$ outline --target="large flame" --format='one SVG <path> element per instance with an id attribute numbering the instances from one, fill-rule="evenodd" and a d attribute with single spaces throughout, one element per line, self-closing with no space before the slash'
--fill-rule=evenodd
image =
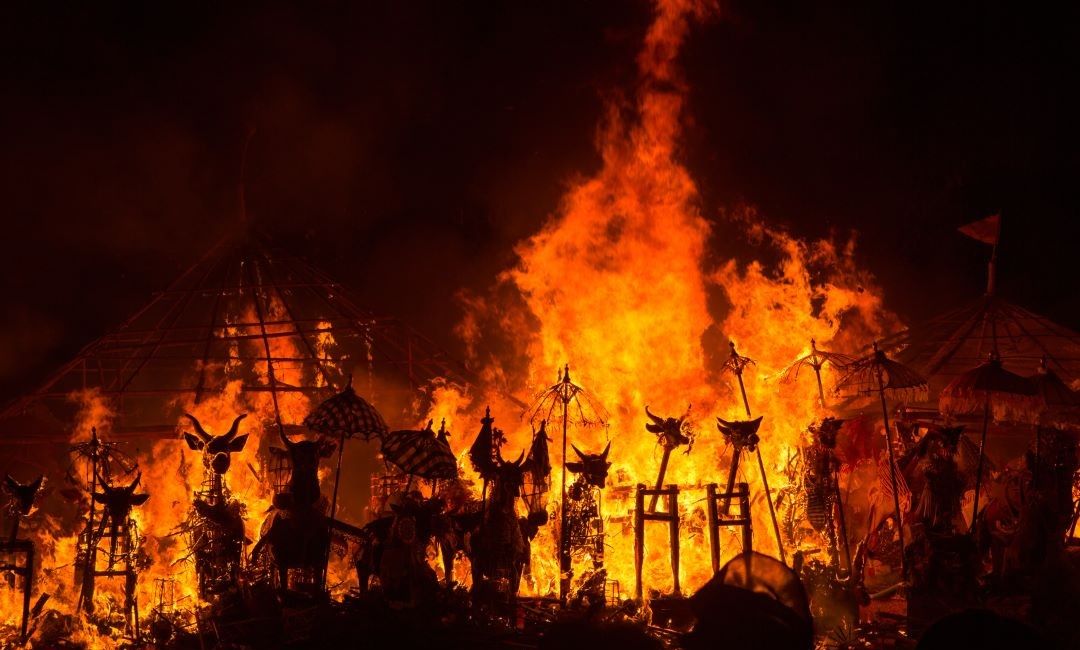
<path id="1" fill-rule="evenodd" d="M 681 587 L 693 590 L 712 573 L 703 503 L 705 483 L 724 483 L 731 456 L 715 426 L 714 418 L 746 418 L 733 376 L 718 372 L 731 342 L 757 362 L 743 376 L 753 415 L 764 415 L 761 450 L 773 494 L 787 482 L 780 468 L 801 441 L 805 426 L 822 415 L 814 385 L 781 386 L 770 380 L 810 348 L 810 340 L 850 350 L 893 324 L 871 277 L 855 266 L 853 241 L 840 246 L 829 240 L 806 243 L 762 223 L 752 210 L 742 210 L 721 229 L 703 216 L 695 181 L 678 157 L 687 90 L 675 61 L 692 19 L 709 13 L 705 2 L 660 1 L 638 60 L 640 82 L 632 107 L 611 105 L 597 141 L 603 164 L 596 174 L 573 185 L 540 231 L 517 246 L 518 263 L 501 275 L 494 292 L 466 297 L 467 315 L 460 329 L 470 354 L 489 380 L 526 401 L 556 378 L 557 369 L 569 362 L 574 375 L 611 413 L 607 429 L 570 430 L 570 441 L 585 450 L 598 451 L 611 439 L 613 464 L 604 503 L 608 540 L 605 565 L 625 595 L 634 585 L 633 485 L 656 483 L 662 453 L 654 436 L 643 429 L 645 404 L 657 413 L 678 417 L 691 405 L 698 439 L 690 455 L 673 455 L 664 482 L 681 486 Z M 484 403 L 490 402 L 515 447 L 524 447 L 530 436 L 517 408 L 495 394 L 477 396 L 470 407 L 457 395 L 438 395 L 432 412 L 457 422 L 457 430 L 473 431 Z M 643 582 L 647 590 L 672 590 L 666 525 L 648 529 Z M 754 493 L 755 547 L 768 553 L 778 553 L 755 459 L 744 457 L 740 474 Z M 550 526 L 533 545 L 530 588 L 548 594 L 557 586 L 556 535 Z M 779 263 L 708 259 L 712 241 L 743 236 Z M 728 557 L 740 548 L 734 530 L 722 536 L 723 554 Z M 710 306 L 710 293 L 719 289 L 728 300 L 726 312 Z M 557 491 L 561 443 L 553 444 Z M 458 435 L 455 449 L 465 449 L 469 437 Z"/>
<path id="2" fill-rule="evenodd" d="M 467 315 L 458 328 L 470 357 L 489 384 L 471 395 L 445 383 L 431 387 L 431 406 L 419 423 L 446 418 L 455 451 L 463 455 L 487 404 L 510 438 L 508 458 L 527 445 L 532 434 L 519 406 L 555 380 L 563 363 L 611 414 L 607 428 L 569 431 L 570 441 L 583 450 L 598 451 L 610 440 L 613 465 L 604 499 L 607 538 L 606 567 L 625 595 L 634 585 L 633 486 L 656 482 L 662 452 L 654 436 L 643 429 L 645 404 L 658 414 L 679 416 L 690 406 L 697 439 L 691 453 L 672 456 L 664 483 L 680 485 L 682 588 L 690 591 L 708 580 L 711 569 L 703 503 L 706 483 L 724 483 L 731 455 L 714 425 L 714 418 L 739 419 L 745 415 L 734 377 L 720 371 L 730 340 L 757 362 L 743 374 L 748 403 L 755 415 L 764 415 L 761 450 L 773 496 L 787 481 L 780 469 L 803 438 L 806 425 L 824 414 L 811 384 L 781 385 L 773 379 L 794 359 L 809 351 L 810 340 L 848 352 L 895 325 L 872 278 L 854 262 L 854 242 L 804 242 L 766 224 L 750 209 L 739 210 L 737 218 L 718 223 L 705 217 L 695 182 L 678 157 L 688 90 L 676 62 L 693 20 L 709 15 L 713 8 L 702 0 L 660 0 L 637 62 L 641 78 L 631 103 L 611 103 L 596 142 L 603 162 L 599 172 L 574 184 L 538 233 L 517 245 L 518 262 L 500 276 L 491 293 L 466 295 Z M 135 511 L 150 563 L 139 579 L 139 604 L 144 614 L 153 606 L 157 579 L 175 580 L 180 603 L 197 604 L 196 577 L 175 526 L 186 517 L 204 475 L 201 458 L 172 439 L 159 441 L 139 457 L 149 502 Z M 214 432 L 224 431 L 239 412 L 250 413 L 241 430 L 251 437 L 227 476 L 228 488 L 247 505 L 246 533 L 254 541 L 272 495 L 260 460 L 277 436 L 276 411 L 285 423 L 299 423 L 312 406 L 302 394 L 241 393 L 242 376 L 254 372 L 266 383 L 268 369 L 233 362 L 211 369 L 229 380 L 225 392 L 179 404 Z M 34 591 L 52 593 L 51 607 L 73 612 L 77 591 L 71 580 L 78 526 L 41 512 L 32 526 L 44 570 Z M 526 591 L 548 595 L 558 588 L 554 522 L 535 540 Z M 646 590 L 671 591 L 666 526 L 649 527 L 643 580 Z M 739 475 L 751 485 L 756 548 L 777 553 L 756 459 L 745 458 Z M 84 440 L 93 426 L 107 436 L 113 415 L 99 394 L 77 395 L 83 406 L 73 439 Z M 774 263 L 716 258 L 714 242 L 742 237 Z M 276 365 L 276 380 L 291 385 L 319 384 L 311 368 Z M 269 338 L 273 357 L 302 357 L 292 337 Z M 20 606 L 15 590 L 0 589 L 0 610 L 6 620 L 16 620 Z M 122 598 L 117 580 L 98 583 L 99 611 Z M 100 648 L 116 643 L 87 625 L 75 635 Z M 722 537 L 723 554 L 729 557 L 741 547 L 733 530 Z M 317 342 L 318 353 L 331 358 L 335 341 L 327 333 Z M 552 445 L 556 495 L 561 464 L 560 441 Z M 257 314 L 233 314 L 233 322 L 255 323 Z M 343 563 L 334 565 L 331 581 L 345 580 Z M 285 320 L 271 300 L 268 321 Z M 233 345 L 262 346 L 260 338 Z M 262 356 L 264 350 L 251 348 L 244 356 Z M 270 325 L 272 334 L 290 326 Z"/>

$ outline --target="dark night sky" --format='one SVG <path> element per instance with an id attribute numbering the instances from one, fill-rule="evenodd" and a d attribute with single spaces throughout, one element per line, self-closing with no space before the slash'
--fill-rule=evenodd
<path id="1" fill-rule="evenodd" d="M 400 316 L 454 350 L 450 328 L 432 332 L 431 322 L 457 322 L 454 290 L 485 286 L 512 261 L 511 246 L 552 213 L 568 181 L 598 166 L 592 140 L 607 96 L 634 87 L 634 57 L 651 14 L 647 2 L 522 2 L 251 3 L 155 3 L 109 10 L 93 2 L 74 9 L 48 3 L 11 3 L 1 9 L 0 170 L 7 227 L 1 244 L 6 317 L 0 323 L 0 399 L 23 391 L 93 338 L 117 324 L 216 240 L 235 215 L 234 186 L 245 129 L 257 125 L 250 156 L 248 191 L 252 215 L 281 243 L 311 257 L 379 310 Z M 739 236 L 721 217 L 724 208 L 751 203 L 768 219 L 807 237 L 858 230 L 861 258 L 885 287 L 888 303 L 909 321 L 925 317 L 981 291 L 986 250 L 954 233 L 957 225 L 1002 210 L 1001 292 L 1074 328 L 1080 326 L 1073 221 L 1080 205 L 1075 100 L 1080 29 L 1076 15 L 1026 7 L 988 8 L 982 3 L 833 3 L 828 9 L 759 0 L 726 4 L 718 17 L 694 29 L 682 57 L 691 91 L 685 158 L 701 188 L 703 214 L 717 221 L 729 247 Z"/>

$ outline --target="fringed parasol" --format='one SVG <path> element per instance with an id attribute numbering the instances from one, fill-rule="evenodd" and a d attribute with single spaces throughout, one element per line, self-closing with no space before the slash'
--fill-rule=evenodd
<path id="1" fill-rule="evenodd" d="M 1040 401 L 1036 396 L 1035 386 L 1028 379 L 1004 369 L 999 358 L 992 356 L 987 361 L 957 377 L 942 390 L 939 399 L 939 410 L 948 416 L 981 414 L 988 400 L 994 419 L 1000 421 L 1032 421 L 1037 417 L 1041 409 Z"/>
<path id="2" fill-rule="evenodd" d="M 374 437 L 381 438 L 390 432 L 384 419 L 372 405 L 355 393 L 351 383 L 352 378 L 349 374 L 343 391 L 323 402 L 303 420 L 304 426 L 318 433 L 339 436 L 338 453 L 336 465 L 334 486 L 330 512 L 330 522 L 336 515 L 336 503 L 340 479 L 341 464 L 345 439 L 358 436 L 367 441 Z M 323 571 L 323 580 L 325 584 L 326 571 Z M 327 551 L 327 563 L 329 560 L 329 551 Z"/>
<path id="3" fill-rule="evenodd" d="M 947 416 L 977 413 L 981 408 L 983 420 L 979 448 L 971 526 L 974 531 L 978 512 L 987 434 L 992 413 L 999 413 L 1002 419 L 1032 421 L 1038 416 L 1039 403 L 1035 396 L 1035 388 L 1027 379 L 1004 369 L 1000 360 L 994 352 L 987 361 L 957 377 L 942 390 L 939 400 L 939 409 Z"/>
<path id="4" fill-rule="evenodd" d="M 571 381 L 568 363 L 560 376 L 559 381 L 538 395 L 536 403 L 529 411 L 529 421 L 534 427 L 543 422 L 551 422 L 553 416 L 562 418 L 562 437 L 561 502 L 560 563 L 562 575 L 560 581 L 560 600 L 564 600 L 569 587 L 569 573 L 571 561 L 566 533 L 567 528 L 566 513 L 566 460 L 568 429 L 571 424 L 578 428 L 607 427 L 608 414 L 602 405 L 585 389 Z"/>
<path id="5" fill-rule="evenodd" d="M 395 431 L 383 437 L 381 449 L 384 459 L 398 467 L 407 474 L 431 480 L 458 478 L 458 473 L 456 459 L 445 435 L 439 435 L 432 428 L 433 421 L 429 421 L 427 428 L 420 430 L 405 430 Z M 445 421 L 439 432 L 445 434 Z"/>
<path id="6" fill-rule="evenodd" d="M 817 349 L 816 340 L 811 339 L 811 353 L 797 359 L 782 372 L 781 381 L 788 383 L 796 380 L 801 370 L 808 367 L 814 372 L 819 393 L 819 397 L 822 408 L 826 408 L 826 402 L 821 375 L 821 370 L 827 363 L 841 370 L 856 359 L 848 355 Z"/>
<path id="7" fill-rule="evenodd" d="M 1074 425 L 1080 422 L 1080 393 L 1071 389 L 1059 376 L 1047 367 L 1047 361 L 1044 356 L 1037 372 L 1028 378 L 1033 388 L 1040 407 L 1039 423 L 1052 426 L 1066 424 Z"/>
<path id="8" fill-rule="evenodd" d="M 304 426 L 316 432 L 328 435 L 338 435 L 343 439 L 358 436 L 367 441 L 374 437 L 381 437 L 390 432 L 386 422 L 374 407 L 356 393 L 352 386 L 350 376 L 349 383 L 342 392 L 326 400 L 304 419 Z"/>
<path id="9" fill-rule="evenodd" d="M 904 552 L 903 524 L 899 496 L 899 485 L 892 433 L 889 421 L 889 412 L 885 395 L 886 391 L 904 394 L 916 394 L 927 391 L 927 384 L 925 379 L 915 371 L 900 363 L 888 358 L 874 341 L 872 354 L 851 362 L 845 366 L 845 373 L 837 384 L 837 391 L 845 388 L 864 394 L 876 392 L 879 396 L 885 430 L 889 463 L 890 482 L 901 552 L 901 570 L 903 581 L 908 577 L 906 558 Z"/>

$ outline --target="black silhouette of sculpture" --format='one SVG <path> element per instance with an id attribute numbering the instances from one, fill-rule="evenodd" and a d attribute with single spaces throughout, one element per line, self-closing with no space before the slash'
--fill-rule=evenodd
<path id="1" fill-rule="evenodd" d="M 223 479 L 231 464 L 231 454 L 243 451 L 249 435 L 237 435 L 239 424 L 246 414 L 236 417 L 228 431 L 224 435 L 214 436 L 207 432 L 193 415 L 186 414 L 198 435 L 184 432 L 183 437 L 191 450 L 202 452 L 205 473 L 202 489 L 196 493 L 191 514 L 183 527 L 187 532 L 197 575 L 200 595 L 206 598 L 235 586 L 241 567 L 244 542 L 243 503 L 232 498 Z"/>
<path id="2" fill-rule="evenodd" d="M 30 610 L 29 605 L 32 591 L 35 566 L 35 548 L 32 540 L 18 538 L 21 520 L 29 515 L 33 509 L 34 501 L 43 483 L 44 477 L 40 476 L 32 482 L 23 484 L 6 474 L 2 490 L 9 496 L 5 509 L 11 525 L 10 535 L 5 538 L 0 538 L 0 571 L 6 572 L 10 571 L 13 576 L 22 578 L 22 610 L 20 630 L 20 639 L 26 638 Z M 18 563 L 21 555 L 22 563 Z"/>
<path id="3" fill-rule="evenodd" d="M 274 510 L 263 524 L 261 537 L 252 549 L 251 557 L 257 561 L 264 549 L 269 552 L 277 574 L 278 586 L 283 592 L 293 588 L 304 590 L 321 590 L 330 541 L 330 530 L 326 513 L 327 504 L 319 489 L 318 469 L 321 459 L 331 456 L 336 444 L 324 438 L 293 442 L 280 430 L 284 449 L 271 448 L 271 453 L 288 456 L 292 470 L 285 491 L 274 496 Z M 299 569 L 303 578 L 290 586 L 289 569 Z"/>

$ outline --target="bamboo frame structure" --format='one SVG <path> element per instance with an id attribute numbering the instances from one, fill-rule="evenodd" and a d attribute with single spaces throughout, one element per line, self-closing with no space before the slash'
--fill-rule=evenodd
<path id="1" fill-rule="evenodd" d="M 283 420 L 277 404 L 278 394 L 301 393 L 317 401 L 331 396 L 350 369 L 341 367 L 342 356 L 367 366 L 365 371 L 412 392 L 438 377 L 463 386 L 475 383 L 473 375 L 430 340 L 398 319 L 363 309 L 345 288 L 303 258 L 278 253 L 257 235 L 228 236 L 115 329 L 84 347 L 73 359 L 31 391 L 0 409 L 0 442 L 60 442 L 70 437 L 70 423 L 77 407 L 70 399 L 71 394 L 92 389 L 109 401 L 117 416 L 112 431 L 122 436 L 174 436 L 179 407 L 168 404 L 170 397 L 185 396 L 198 403 L 226 389 L 225 368 L 240 368 L 240 393 L 270 394 L 275 406 L 275 425 L 282 429 L 295 425 Z M 330 336 L 342 354 L 329 355 L 322 346 Z M 281 380 L 283 368 L 304 379 L 290 383 Z M 279 340 L 289 341 L 288 352 L 274 350 Z"/>

